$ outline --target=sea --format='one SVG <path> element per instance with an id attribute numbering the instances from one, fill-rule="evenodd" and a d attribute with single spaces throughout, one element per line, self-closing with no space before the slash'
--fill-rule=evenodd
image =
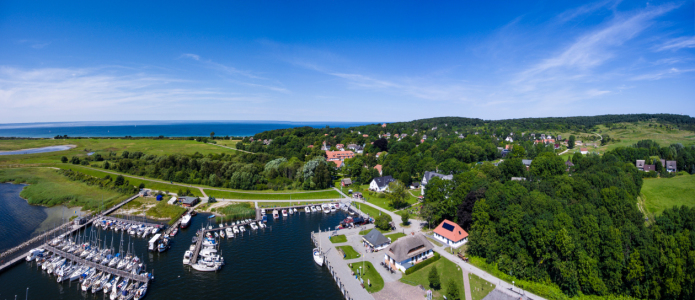
<path id="1" fill-rule="evenodd" d="M 336 127 L 343 128 L 371 124 L 367 122 L 299 122 L 269 121 L 137 121 L 121 122 L 69 122 L 0 124 L 0 137 L 51 138 L 58 135 L 72 137 L 122 137 L 126 136 L 139 137 L 156 137 L 160 136 L 171 137 L 204 136 L 209 136 L 212 131 L 217 136 L 232 136 L 236 137 L 251 136 L 264 131 L 308 126 L 313 128 Z"/>
<path id="2" fill-rule="evenodd" d="M 268 228 L 255 231 L 248 229 L 245 234 L 221 241 L 219 253 L 224 257 L 226 264 L 219 272 L 198 272 L 182 264 L 183 254 L 189 247 L 196 230 L 213 222 L 204 212 L 193 217 L 190 227 L 179 231 L 168 251 L 161 253 L 147 251 L 147 239 L 124 236 L 123 250 L 130 243 L 135 254 L 142 258 L 147 270 L 153 273 L 155 279 L 151 283 L 145 298 L 154 300 L 235 299 L 344 299 L 326 267 L 320 267 L 314 263 L 312 255 L 313 244 L 310 237 L 310 231 L 325 230 L 335 226 L 347 216 L 343 211 L 328 214 L 303 212 L 276 220 L 268 220 Z M 77 281 L 69 283 L 57 283 L 54 276 L 49 275 L 34 263 L 22 262 L 0 274 L 0 299 L 26 299 L 52 299 L 105 299 L 102 292 L 95 294 L 83 292 L 78 287 Z M 21 185 L 0 184 L 0 217 L 4 217 L 0 222 L 0 248 L 10 248 L 23 239 L 17 236 L 30 234 L 38 228 L 45 217 L 36 207 L 17 201 Z M 99 234 L 101 244 L 106 243 L 107 247 L 120 248 L 121 235 L 110 231 L 99 231 L 89 226 L 81 235 Z"/>

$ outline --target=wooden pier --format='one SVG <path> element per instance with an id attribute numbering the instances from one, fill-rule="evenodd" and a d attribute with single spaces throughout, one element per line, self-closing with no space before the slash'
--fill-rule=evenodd
<path id="1" fill-rule="evenodd" d="M 149 281 L 149 277 L 142 275 L 137 275 L 126 271 L 113 268 L 90 261 L 84 259 L 56 248 L 48 245 L 43 245 L 44 249 L 66 259 L 77 263 L 83 265 L 108 273 L 133 280 L 145 283 Z"/>

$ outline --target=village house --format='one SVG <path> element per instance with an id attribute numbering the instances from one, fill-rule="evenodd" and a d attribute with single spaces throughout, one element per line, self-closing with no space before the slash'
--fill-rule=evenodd
<path id="1" fill-rule="evenodd" d="M 402 237 L 391 244 L 386 251 L 384 258 L 385 263 L 392 268 L 404 272 L 409 268 L 421 262 L 434 256 L 433 246 L 422 234 L 418 233 L 418 234 Z"/>
<path id="2" fill-rule="evenodd" d="M 334 168 L 338 169 L 342 168 L 343 164 L 344 165 L 343 161 L 339 160 L 334 160 L 330 161 L 327 161 L 333 163 L 337 166 Z"/>
<path id="3" fill-rule="evenodd" d="M 388 125 L 385 123 L 384 123 L 382 124 L 382 128 L 384 128 Z"/>
<path id="4" fill-rule="evenodd" d="M 505 141 L 509 142 L 513 142 L 514 141 L 512 137 L 510 136 L 509 136 L 505 138 Z"/>
<path id="5" fill-rule="evenodd" d="M 354 158 L 355 154 L 354 152 L 350 151 L 326 151 L 327 160 L 330 161 L 343 161 L 346 159 Z"/>
<path id="6" fill-rule="evenodd" d="M 421 194 L 424 195 L 424 191 L 425 187 L 428 183 L 433 177 L 438 177 L 443 180 L 451 180 L 453 179 L 453 175 L 445 175 L 430 171 L 426 171 L 424 175 L 420 185 L 421 187 Z"/>
<path id="7" fill-rule="evenodd" d="M 342 187 L 346 187 L 352 185 L 352 182 L 350 178 L 343 178 L 341 181 L 341 185 Z"/>
<path id="8" fill-rule="evenodd" d="M 652 171 L 656 171 L 656 166 L 654 165 L 644 165 L 642 171 L 647 172 Z"/>
<path id="9" fill-rule="evenodd" d="M 388 247 L 391 243 L 390 239 L 385 237 L 380 231 L 375 228 L 368 233 L 362 237 L 363 244 L 376 251 L 382 250 Z"/>
<path id="10" fill-rule="evenodd" d="M 468 233 L 464 230 L 457 224 L 451 221 L 445 219 L 440 225 L 435 228 L 433 232 L 433 236 L 438 240 L 445 244 L 445 245 L 457 248 L 466 243 L 467 241 Z"/>
<path id="11" fill-rule="evenodd" d="M 184 196 L 180 196 L 176 198 L 181 203 L 182 207 L 192 207 L 196 205 L 199 201 L 200 199 L 197 197 Z"/>
<path id="12" fill-rule="evenodd" d="M 531 163 L 532 165 L 532 160 L 526 159 L 522 159 L 522 163 L 526 166 L 527 170 L 529 170 Z"/>
<path id="13" fill-rule="evenodd" d="M 571 162 L 570 157 L 568 157 L 567 162 L 566 160 L 565 164 L 567 168 L 566 171 L 569 172 L 571 167 L 575 166 L 574 165 L 572 161 Z"/>
<path id="14" fill-rule="evenodd" d="M 344 148 L 344 145 L 342 144 L 337 144 L 336 147 L 338 150 L 342 151 L 346 150 Z"/>
<path id="15" fill-rule="evenodd" d="M 675 161 L 666 161 L 666 171 L 670 173 L 675 172 L 677 172 L 677 162 Z"/>
<path id="16" fill-rule="evenodd" d="M 586 148 L 581 148 L 580 151 L 581 154 L 584 155 L 589 154 L 589 150 Z"/>
<path id="17" fill-rule="evenodd" d="M 370 185 L 369 189 L 373 191 L 382 192 L 387 191 L 388 189 L 388 184 L 391 182 L 395 181 L 392 176 L 388 176 L 378 177 L 373 179 L 370 184 Z"/>
<path id="18" fill-rule="evenodd" d="M 644 171 L 645 160 L 636 160 L 636 164 L 635 164 L 638 170 L 640 171 Z"/>
<path id="19" fill-rule="evenodd" d="M 325 141 L 322 144 L 321 150 L 325 151 L 330 150 L 331 145 Z"/>
<path id="20" fill-rule="evenodd" d="M 420 188 L 420 182 L 414 181 L 413 181 L 410 186 L 410 189 L 416 189 Z"/>
<path id="21" fill-rule="evenodd" d="M 376 154 L 376 158 L 379 158 L 383 152 L 377 152 Z"/>
<path id="22" fill-rule="evenodd" d="M 378 164 L 373 167 L 373 168 L 377 170 L 378 171 L 380 176 L 382 175 L 382 165 Z"/>

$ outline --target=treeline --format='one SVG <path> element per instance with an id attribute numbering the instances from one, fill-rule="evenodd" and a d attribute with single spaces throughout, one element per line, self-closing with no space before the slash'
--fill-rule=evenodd
<path id="1" fill-rule="evenodd" d="M 629 162 L 633 164 L 638 160 L 645 160 L 647 165 L 655 164 L 658 172 L 665 176 L 667 175 L 665 170 L 666 166 L 662 166 L 660 159 L 676 161 L 678 171 L 685 171 L 691 174 L 695 174 L 695 146 L 686 147 L 679 143 L 669 145 L 668 147 L 661 147 L 657 142 L 650 140 L 643 140 L 638 142 L 630 147 L 619 147 L 607 152 L 616 156 L 621 160 L 625 162 Z"/>
<path id="2" fill-rule="evenodd" d="M 633 163 L 624 162 L 620 157 L 610 153 L 601 157 L 594 155 L 576 157 L 575 166 L 570 168 L 571 176 L 567 176 L 568 170 L 562 158 L 544 153 L 536 158 L 527 172 L 511 159 L 496 168 L 490 164 L 484 164 L 457 175 L 450 181 L 435 178 L 427 185 L 422 215 L 435 224 L 443 219 L 454 220 L 470 233 L 468 247 L 469 254 L 484 258 L 489 264 L 495 264 L 504 273 L 528 280 L 556 284 L 566 295 L 628 295 L 638 298 L 677 299 L 694 299 L 695 290 L 695 265 L 695 209 L 685 207 L 668 209 L 655 220 L 655 225 L 646 228 L 642 213 L 636 207 L 636 198 L 641 189 L 642 178 Z M 529 180 L 515 181 L 509 180 L 512 175 L 505 166 L 507 162 L 517 167 L 508 168 L 523 173 Z"/>
<path id="3" fill-rule="evenodd" d="M 242 153 L 228 154 L 223 153 L 203 155 L 197 152 L 192 155 L 164 155 L 160 156 L 138 152 L 123 151 L 120 155 L 113 151 L 103 158 L 102 168 L 139 176 L 143 176 L 177 182 L 247 190 L 284 189 L 304 189 L 308 190 L 329 188 L 332 184 L 332 178 L 335 174 L 334 165 L 330 165 L 322 156 L 303 162 L 295 158 L 288 160 L 284 158 L 273 159 L 271 155 Z"/>

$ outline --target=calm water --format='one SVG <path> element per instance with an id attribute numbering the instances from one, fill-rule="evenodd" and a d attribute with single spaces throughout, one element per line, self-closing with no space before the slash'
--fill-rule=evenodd
<path id="1" fill-rule="evenodd" d="M 0 152 L 0 155 L 8 155 L 29 154 L 42 153 L 60 151 L 68 150 L 71 148 L 68 146 L 51 146 L 47 147 L 37 148 L 18 150 L 14 151 L 8 151 Z"/>
<path id="2" fill-rule="evenodd" d="M 169 137 L 192 136 L 209 136 L 210 132 L 215 132 L 216 136 L 250 136 L 264 131 L 305 126 L 320 128 L 327 126 L 334 127 L 348 127 L 362 125 L 369 123 L 335 122 L 288 122 L 266 121 L 189 121 L 185 122 L 91 122 L 57 123 L 6 124 L 0 124 L 0 137 L 22 137 L 45 138 L 54 137 L 58 135 L 66 135 L 76 137 L 121 137 L 125 136 L 142 137 L 165 136 Z"/>
<path id="3" fill-rule="evenodd" d="M 329 215 L 318 213 L 311 214 L 299 213 L 284 219 L 268 220 L 268 228 L 254 232 L 249 229 L 245 235 L 222 241 L 220 251 L 227 264 L 217 273 L 203 273 L 190 270 L 182 264 L 183 253 L 187 250 L 196 230 L 209 221 L 204 213 L 193 217 L 191 227 L 179 231 L 170 250 L 164 253 L 147 252 L 147 239 L 133 238 L 135 253 L 144 258 L 148 270 L 154 270 L 155 280 L 152 284 L 145 299 L 187 299 L 342 299 L 340 292 L 325 267 L 318 267 L 313 261 L 311 254 L 313 246 L 309 235 L 310 231 L 335 225 L 346 216 L 342 211 Z M 70 285 L 56 283 L 55 277 L 47 275 L 39 267 L 23 262 L 0 275 L 0 299 L 14 299 L 14 295 L 19 295 L 17 299 L 23 299 L 27 286 L 29 290 L 29 299 L 103 299 L 103 293 L 93 294 L 82 293 L 74 282 Z M 23 223 L 14 218 L 0 221 L 0 233 Z M 113 231 L 106 231 L 105 240 L 110 244 Z M 114 244 L 116 249 L 120 235 L 116 235 Z M 0 243 L 7 243 L 3 237 Z"/>

